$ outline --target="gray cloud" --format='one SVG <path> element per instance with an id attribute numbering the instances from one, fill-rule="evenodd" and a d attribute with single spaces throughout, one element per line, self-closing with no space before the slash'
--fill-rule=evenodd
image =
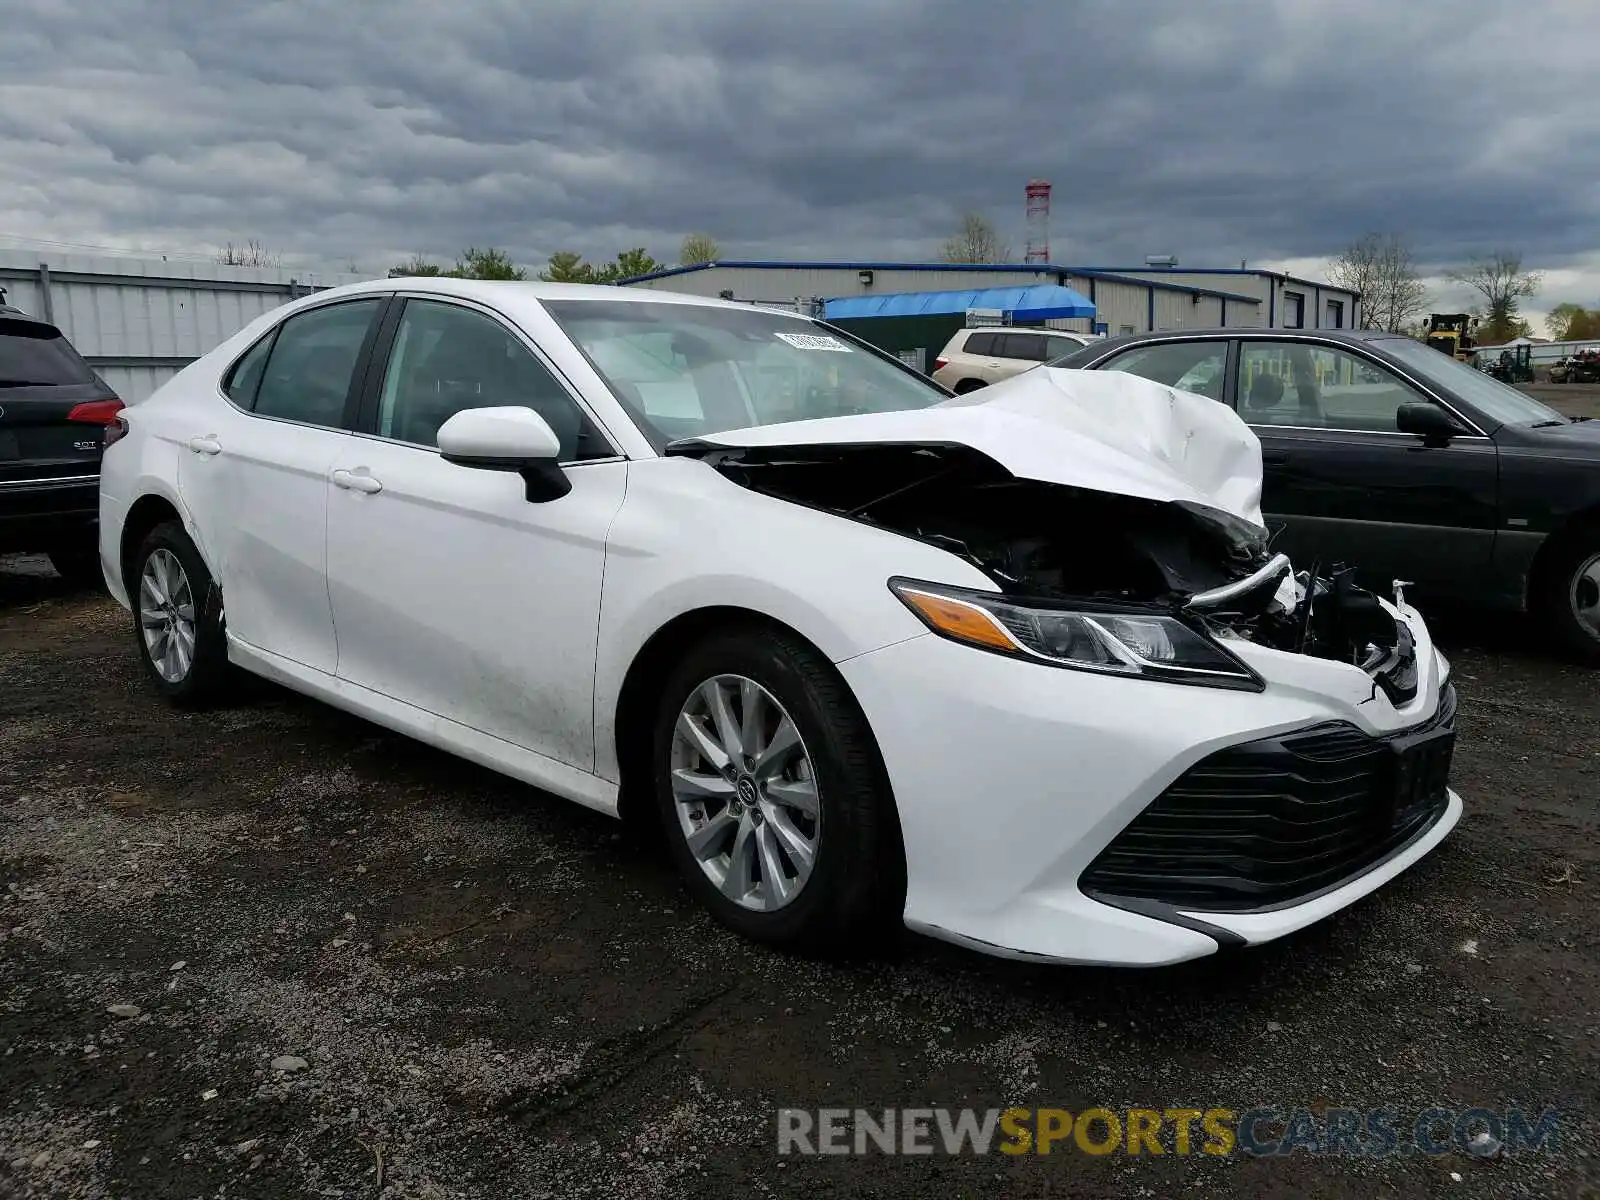
<path id="1" fill-rule="evenodd" d="M 1583 37 L 1540 39 L 1537 58 L 1507 53 L 1538 29 L 1586 29 L 1593 0 L 1457 0 L 1445 21 L 1434 7 L 1377 0 L 1264 0 L 1205 6 L 1165 0 L 1080 0 L 1070 5 L 939 0 L 814 0 L 802 6 L 687 0 L 666 4 L 300 0 L 227 6 L 200 0 L 0 1 L 0 234 L 196 250 L 255 237 L 294 260 L 382 268 L 417 249 L 444 258 L 468 243 L 501 245 L 530 265 L 565 247 L 599 257 L 641 243 L 666 260 L 689 229 L 709 229 L 730 255 L 929 257 L 964 207 L 986 210 L 1022 249 L 1022 183 L 1037 174 L 1055 181 L 1054 258 L 1111 265 L 1169 249 L 1195 265 L 1321 258 L 1369 228 L 1408 233 L 1425 264 L 1437 268 L 1504 244 L 1553 269 L 1583 259 L 1599 217 L 1600 116 L 1589 101 L 1590 49 Z"/>

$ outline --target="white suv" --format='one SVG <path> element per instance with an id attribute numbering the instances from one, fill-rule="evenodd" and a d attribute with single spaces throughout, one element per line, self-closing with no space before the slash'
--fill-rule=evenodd
<path id="1" fill-rule="evenodd" d="M 1091 342 L 1089 336 L 1061 331 L 991 327 L 962 329 L 955 334 L 935 360 L 932 378 L 959 394 L 1010 378 L 1040 364 L 1073 353 Z"/>

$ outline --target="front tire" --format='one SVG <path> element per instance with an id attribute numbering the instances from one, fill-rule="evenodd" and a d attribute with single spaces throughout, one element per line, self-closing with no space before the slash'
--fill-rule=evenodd
<path id="1" fill-rule="evenodd" d="M 147 674 L 168 702 L 184 707 L 200 707 L 216 701 L 225 692 L 230 672 L 220 603 L 216 602 L 212 577 L 194 544 L 177 521 L 160 524 L 148 534 L 133 557 L 128 583 L 136 643 Z"/>
<path id="2" fill-rule="evenodd" d="M 1539 604 L 1547 624 L 1563 647 L 1600 666 L 1600 528 L 1589 528 L 1559 548 L 1550 561 L 1542 583 Z"/>
<path id="3" fill-rule="evenodd" d="M 655 793 L 673 858 L 690 891 L 726 926 L 747 937 L 791 949 L 834 954 L 859 948 L 897 927 L 904 904 L 904 867 L 898 824 L 881 760 L 864 716 L 830 663 L 795 635 L 751 626 L 710 636 L 689 650 L 667 681 L 655 724 L 652 752 Z"/>

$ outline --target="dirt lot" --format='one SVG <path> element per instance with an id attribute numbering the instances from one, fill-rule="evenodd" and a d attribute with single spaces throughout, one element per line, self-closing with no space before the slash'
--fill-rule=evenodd
<path id="1" fill-rule="evenodd" d="M 839 965 L 785 959 L 732 938 L 687 903 L 664 858 L 603 819 L 264 684 L 224 711 L 187 716 L 161 706 L 141 679 L 126 616 L 103 597 L 70 593 L 37 563 L 10 560 L 0 578 L 0 1195 L 73 1196 L 1020 1196 L 1299 1195 L 1600 1196 L 1600 937 L 1597 932 L 1600 675 L 1543 656 L 1525 630 L 1458 615 L 1439 622 L 1463 695 L 1456 777 L 1468 814 L 1440 851 L 1380 894 L 1299 937 L 1246 955 L 1158 973 L 1047 969 L 991 961 L 910 937 L 875 962 Z M 777 1107 L 1278 1107 L 1569 1109 L 1558 1147 L 1516 1157 L 1246 1158 L 1084 1156 L 780 1159 L 774 1151 Z"/>
<path id="2" fill-rule="evenodd" d="M 1600 418 L 1600 385 L 1586 384 L 1562 384 L 1539 383 L 1519 385 L 1519 389 L 1568 415 Z"/>

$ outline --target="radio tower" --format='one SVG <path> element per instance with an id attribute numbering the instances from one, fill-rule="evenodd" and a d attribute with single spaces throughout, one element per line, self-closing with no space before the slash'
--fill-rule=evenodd
<path id="1" fill-rule="evenodd" d="M 1049 239 L 1049 226 L 1051 183 L 1041 179 L 1033 179 L 1026 184 L 1026 222 L 1027 240 L 1025 261 L 1031 263 L 1046 263 L 1050 262 Z"/>

